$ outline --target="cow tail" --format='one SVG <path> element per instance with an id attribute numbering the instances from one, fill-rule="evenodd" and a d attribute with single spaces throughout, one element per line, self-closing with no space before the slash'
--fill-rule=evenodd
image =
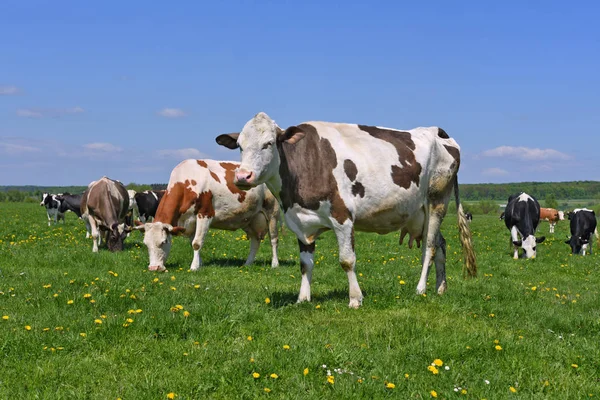
<path id="1" fill-rule="evenodd" d="M 464 262 L 463 277 L 475 277 L 477 273 L 476 259 L 473 245 L 471 232 L 461 203 L 460 204 L 458 179 L 456 174 L 454 180 L 454 191 L 457 210 L 459 232 L 459 236 L 463 251 Z"/>

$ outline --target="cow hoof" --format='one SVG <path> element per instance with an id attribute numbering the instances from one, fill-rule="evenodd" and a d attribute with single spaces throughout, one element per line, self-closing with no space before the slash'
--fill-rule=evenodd
<path id="1" fill-rule="evenodd" d="M 421 288 L 421 287 L 418 286 L 416 290 L 416 294 L 418 295 L 422 295 L 426 293 L 426 286 Z"/>
<path id="2" fill-rule="evenodd" d="M 349 306 L 349 308 L 357 309 L 361 306 L 362 302 L 361 300 L 357 299 L 350 299 Z"/>
<path id="3" fill-rule="evenodd" d="M 162 272 L 166 271 L 166 268 L 163 266 L 149 266 L 148 269 L 149 271 L 156 272 Z"/>
<path id="4" fill-rule="evenodd" d="M 279 263 L 277 262 L 278 263 L 273 262 L 271 267 L 273 268 L 277 268 L 279 267 Z"/>
<path id="5" fill-rule="evenodd" d="M 447 284 L 445 280 L 438 288 L 437 293 L 438 291 L 438 295 L 441 295 L 445 293 L 447 289 Z"/>
<path id="6" fill-rule="evenodd" d="M 297 301 L 297 303 L 310 302 L 310 297 L 299 297 Z"/>
<path id="7" fill-rule="evenodd" d="M 200 265 L 196 265 L 198 266 L 192 266 L 190 267 L 190 271 L 198 271 L 200 269 Z"/>

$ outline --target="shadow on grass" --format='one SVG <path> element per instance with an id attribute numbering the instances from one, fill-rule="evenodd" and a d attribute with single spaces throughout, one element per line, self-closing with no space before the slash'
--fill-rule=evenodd
<path id="1" fill-rule="evenodd" d="M 203 265 L 208 266 L 230 267 L 238 268 L 243 267 L 245 263 L 245 259 L 225 258 L 210 258 L 212 259 L 203 260 Z M 271 267 L 271 260 L 256 259 L 248 268 L 265 267 Z M 280 260 L 279 262 L 280 266 L 291 266 L 296 265 L 296 262 L 288 260 Z"/>
<path id="2" fill-rule="evenodd" d="M 346 290 L 335 289 L 328 292 L 316 295 L 312 295 L 310 304 L 314 304 L 314 305 L 332 300 L 339 301 L 348 301 L 349 297 L 348 291 Z M 292 305 L 297 303 L 298 296 L 298 292 L 274 292 L 271 297 L 271 303 L 274 308 L 280 308 Z M 367 295 L 364 291 L 363 296 Z"/>

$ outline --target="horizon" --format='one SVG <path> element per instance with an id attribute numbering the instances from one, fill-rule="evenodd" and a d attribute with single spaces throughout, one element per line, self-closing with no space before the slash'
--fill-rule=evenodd
<path id="1" fill-rule="evenodd" d="M 423 126 L 441 126 L 461 147 L 460 184 L 600 181 L 599 136 L 592 130 L 600 124 L 600 52 L 596 51 L 600 28 L 595 20 L 600 3 L 586 1 L 570 6 L 558 2 L 531 4 L 516 2 L 493 4 L 475 2 L 406 4 L 386 1 L 373 5 L 347 2 L 253 3 L 234 1 L 211 4 L 183 1 L 174 5 L 137 2 L 67 3 L 6 1 L 0 19 L 0 34 L 8 39 L 3 47 L 3 68 L 0 74 L 0 186 L 84 186 L 104 175 L 125 182 L 168 182 L 171 170 L 186 157 L 239 161 L 239 153 L 216 145 L 217 134 L 239 131 L 254 114 L 264 110 L 283 127 L 313 120 L 334 121 L 408 129 Z"/>

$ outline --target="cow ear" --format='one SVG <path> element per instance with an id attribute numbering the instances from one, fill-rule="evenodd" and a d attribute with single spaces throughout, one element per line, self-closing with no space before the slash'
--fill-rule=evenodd
<path id="1" fill-rule="evenodd" d="M 296 126 L 291 126 L 284 131 L 278 130 L 277 140 L 281 142 L 286 142 L 290 144 L 294 144 L 303 139 L 306 134 L 302 129 Z"/>
<path id="2" fill-rule="evenodd" d="M 570 239 L 569 239 L 564 242 L 566 244 L 570 244 Z"/>
<path id="3" fill-rule="evenodd" d="M 543 236 L 539 238 L 536 238 L 536 243 L 541 243 L 545 240 L 545 236 Z"/>
<path id="4" fill-rule="evenodd" d="M 146 225 L 138 221 L 135 221 L 136 225 L 137 226 L 133 227 L 133 230 L 138 230 L 142 232 L 143 233 L 145 233 L 146 227 Z"/>
<path id="5" fill-rule="evenodd" d="M 513 244 L 516 246 L 521 246 L 522 244 L 522 240 L 517 240 L 519 241 L 513 241 Z"/>
<path id="6" fill-rule="evenodd" d="M 184 227 L 178 226 L 176 226 L 171 229 L 171 233 L 176 236 L 184 234 L 186 229 Z"/>
<path id="7" fill-rule="evenodd" d="M 138 220 L 135 220 L 134 223 L 137 226 L 144 226 L 145 224 Z"/>
<path id="8" fill-rule="evenodd" d="M 220 145 L 226 147 L 230 149 L 235 149 L 239 147 L 238 143 L 237 145 L 237 140 L 239 136 L 239 133 L 230 133 L 228 134 L 222 134 L 218 136 L 217 135 L 216 142 Z"/>

